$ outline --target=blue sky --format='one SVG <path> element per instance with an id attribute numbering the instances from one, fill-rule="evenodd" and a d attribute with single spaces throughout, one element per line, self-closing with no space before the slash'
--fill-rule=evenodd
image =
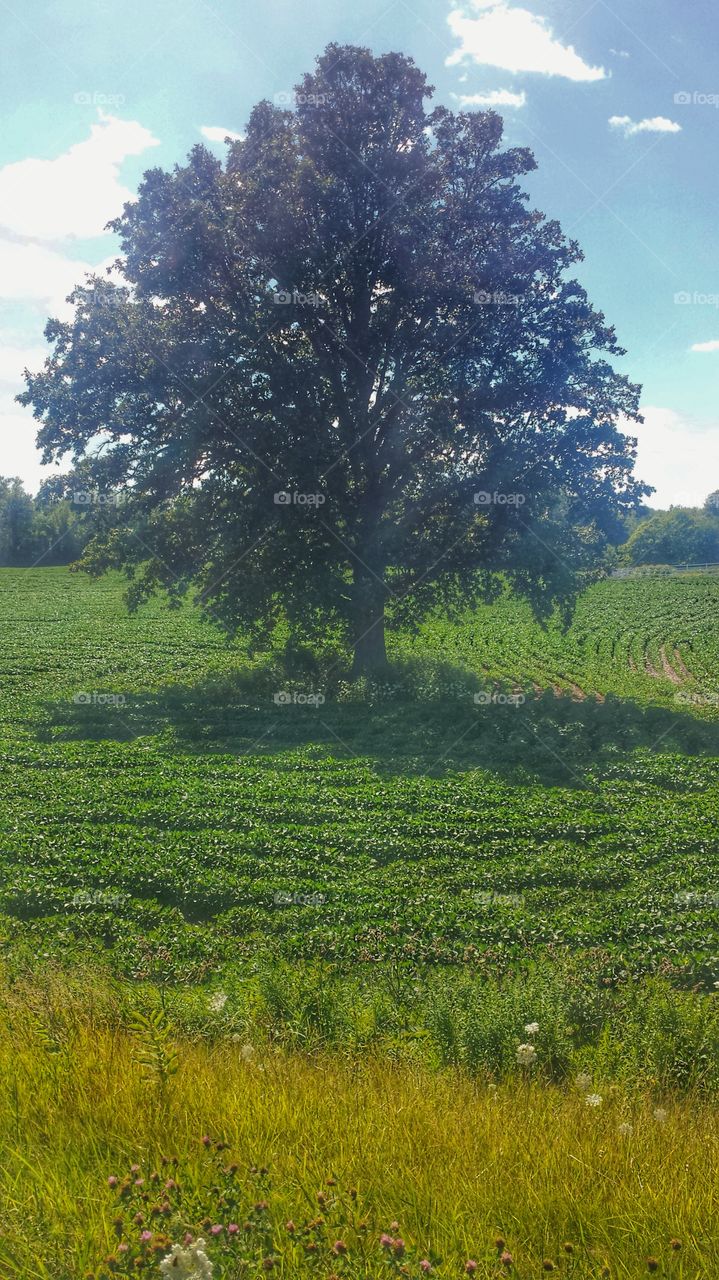
<path id="1" fill-rule="evenodd" d="M 329 40 L 367 45 L 378 53 L 396 49 L 412 55 L 436 87 L 435 100 L 454 108 L 495 102 L 505 121 L 507 145 L 530 145 L 540 167 L 527 181 L 533 202 L 579 240 L 586 257 L 579 273 L 593 301 L 615 325 L 628 354 L 620 366 L 644 387 L 638 472 L 657 487 L 653 505 L 700 501 L 719 484 L 719 65 L 716 55 L 719 17 L 712 0 L 679 5 L 673 0 L 459 0 L 320 0 L 312 6 L 277 0 L 252 5 L 243 0 L 53 0 L 0 0 L 4 26 L 0 65 L 0 474 L 20 474 L 32 490 L 42 475 L 31 416 L 13 402 L 25 363 L 37 368 L 43 359 L 42 331 L 47 314 L 68 314 L 64 297 L 87 269 L 111 260 L 117 247 L 102 227 L 131 196 L 145 167 L 174 165 L 199 140 L 220 154 L 225 131 L 241 133 L 255 101 L 287 94 Z"/>

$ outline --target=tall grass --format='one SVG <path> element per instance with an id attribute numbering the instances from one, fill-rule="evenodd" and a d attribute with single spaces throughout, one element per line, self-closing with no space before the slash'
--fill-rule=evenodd
<path id="1" fill-rule="evenodd" d="M 219 1241 L 207 1243 L 217 1277 L 260 1276 L 270 1267 L 275 1275 L 375 1280 L 384 1274 L 420 1277 L 419 1260 L 428 1259 L 437 1277 L 463 1277 L 467 1261 L 477 1261 L 477 1279 L 509 1274 L 527 1280 L 553 1267 L 562 1277 L 637 1277 L 650 1274 L 647 1258 L 657 1258 L 657 1274 L 695 1280 L 719 1276 L 716 1188 L 719 1183 L 719 1113 L 713 1103 L 689 1094 L 658 1097 L 594 1079 L 555 1085 L 523 1075 L 497 1086 L 452 1067 L 434 1069 L 377 1055 L 343 1059 L 335 1052 L 302 1053 L 271 1044 L 251 1050 L 241 1039 L 210 1040 L 183 1035 L 160 1017 L 155 1028 L 112 1026 L 112 993 L 102 993 L 88 1009 L 87 993 L 51 991 L 44 1001 L 21 991 L 5 998 L 5 1018 L 0 1037 L 0 1276 L 28 1280 L 64 1280 L 113 1274 L 103 1259 L 116 1251 L 117 1196 L 106 1183 L 138 1163 L 145 1178 L 168 1156 L 178 1158 L 175 1176 L 185 1192 L 161 1227 L 174 1240 L 186 1230 L 202 1231 L 202 1217 L 222 1223 L 203 1134 L 224 1141 L 250 1202 L 254 1194 L 250 1166 L 266 1166 L 268 1206 L 262 1257 L 239 1270 L 225 1258 Z M 300 1226 L 318 1215 L 318 1194 L 325 1196 L 326 1242 L 308 1254 L 286 1230 L 288 1219 Z M 382 1231 L 405 1242 L 400 1256 L 379 1242 Z M 336 1256 L 330 1245 L 339 1238 L 349 1252 Z M 142 1271 L 160 1277 L 156 1258 Z"/>

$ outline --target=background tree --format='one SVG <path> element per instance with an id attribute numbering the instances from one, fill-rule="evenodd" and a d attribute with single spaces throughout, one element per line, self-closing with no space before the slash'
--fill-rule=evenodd
<path id="1" fill-rule="evenodd" d="M 244 140 L 231 143 L 224 167 L 201 146 L 173 174 L 152 169 L 117 223 L 124 286 L 96 278 L 74 293 L 74 322 L 51 321 L 45 331 L 54 351 L 21 398 L 44 423 L 38 436 L 48 461 L 72 452 L 101 491 L 124 487 L 132 497 L 91 544 L 83 563 L 95 572 L 119 564 L 132 576 L 131 603 L 163 585 L 175 599 L 194 582 L 198 601 L 230 630 L 240 627 L 259 642 L 281 618 L 308 636 L 336 624 L 354 648 L 356 674 L 384 663 L 386 618 L 414 621 L 439 602 L 449 609 L 497 589 L 500 572 L 543 613 L 568 602 L 604 539 L 621 535 L 621 520 L 647 490 L 631 478 L 635 444 L 616 429 L 620 414 L 638 420 L 638 388 L 616 373 L 606 357 L 622 354 L 613 331 L 566 273 L 582 256 L 556 223 L 529 208 L 518 180 L 535 166 L 527 149 L 501 150 L 502 123 L 497 114 L 427 110 L 431 89 L 410 59 L 393 53 L 376 59 L 365 49 L 330 46 L 298 87 L 296 111 L 261 103 L 253 111 Z"/>
<path id="2" fill-rule="evenodd" d="M 704 511 L 710 515 L 719 516 L 719 490 L 715 490 L 708 495 L 704 503 Z"/>
<path id="3" fill-rule="evenodd" d="M 675 565 L 719 562 L 719 519 L 698 509 L 673 507 L 668 511 L 658 512 L 636 528 L 623 549 L 623 560 L 631 565 L 648 564 L 671 564 Z"/>

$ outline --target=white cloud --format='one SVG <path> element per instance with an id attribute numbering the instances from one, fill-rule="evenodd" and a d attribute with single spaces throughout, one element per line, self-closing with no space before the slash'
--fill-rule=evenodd
<path id="1" fill-rule="evenodd" d="M 234 140 L 240 140 L 244 138 L 244 134 L 220 127 L 204 125 L 202 125 L 199 130 L 208 141 L 218 143 L 224 143 L 225 139 L 228 137 Z"/>
<path id="2" fill-rule="evenodd" d="M 671 505 L 701 506 L 706 497 L 719 483 L 719 420 L 703 424 L 684 417 L 671 409 L 653 406 L 642 407 L 644 424 L 625 422 L 621 429 L 638 440 L 636 476 L 654 486 L 657 491 L 650 496 L 649 503 L 654 508 L 665 508 Z"/>
<path id="3" fill-rule="evenodd" d="M 488 108 L 504 106 L 522 108 L 526 103 L 526 96 L 525 92 L 515 93 L 505 89 L 489 91 L 484 93 L 452 95 L 460 104 L 462 108 L 475 106 Z"/>
<path id="4" fill-rule="evenodd" d="M 0 384 L 12 388 L 22 389 L 23 383 L 23 371 L 26 367 L 33 371 L 39 370 L 49 352 L 49 347 L 44 349 L 40 347 L 19 347 L 8 345 L 0 336 Z"/>
<path id="5" fill-rule="evenodd" d="M 75 285 L 82 282 L 86 272 L 93 270 L 90 264 L 68 258 L 56 251 L 42 245 L 17 242 L 0 236 L 0 299 L 17 300 L 41 304 L 44 312 L 65 318 L 70 309 L 63 301 Z"/>
<path id="6" fill-rule="evenodd" d="M 621 129 L 626 136 L 631 136 L 640 133 L 648 132 L 653 133 L 677 133 L 681 131 L 681 125 L 665 117 L 659 116 L 644 119 L 638 122 L 632 121 L 629 116 L 613 116 L 609 118 L 610 128 Z"/>
<path id="7" fill-rule="evenodd" d="M 593 66 L 584 61 L 571 45 L 564 45 L 554 37 L 545 20 L 522 8 L 511 8 L 505 0 L 469 0 L 469 13 L 458 8 L 451 11 L 447 20 L 453 34 L 461 46 L 445 60 L 447 65 L 455 65 L 468 58 L 480 64 L 496 66 L 512 72 L 534 72 L 562 77 L 575 81 L 596 81 L 606 78 L 605 68 Z"/>
<path id="8" fill-rule="evenodd" d="M 138 155 L 160 142 L 139 122 L 122 120 L 99 111 L 99 121 L 91 126 L 90 136 L 53 160 L 30 158 L 4 166 L 0 171 L 0 228 L 30 239 L 54 241 L 72 238 L 87 238 L 101 235 L 107 222 L 121 212 L 123 203 L 133 198 L 133 193 L 124 187 L 119 180 L 120 165 L 127 157 Z"/>
<path id="9" fill-rule="evenodd" d="M 703 353 L 719 351 L 719 340 L 710 340 L 705 342 L 692 344 L 690 351 Z"/>

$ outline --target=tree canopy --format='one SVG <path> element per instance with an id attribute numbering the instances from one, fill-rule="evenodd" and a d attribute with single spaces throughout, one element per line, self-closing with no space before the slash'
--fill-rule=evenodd
<path id="1" fill-rule="evenodd" d="M 259 640 L 281 619 L 307 635 L 335 625 L 353 646 L 357 673 L 383 663 L 385 608 L 396 622 L 441 603 L 449 608 L 495 590 L 502 574 L 543 613 L 571 600 L 584 571 L 647 489 L 633 478 L 634 442 L 617 428 L 621 417 L 638 420 L 639 389 L 614 369 L 610 358 L 623 354 L 612 329 L 569 273 L 582 256 L 557 223 L 531 208 L 519 180 L 536 166 L 528 149 L 502 149 L 502 122 L 496 113 L 430 109 L 431 88 L 410 58 L 331 44 L 298 86 L 294 110 L 259 102 L 242 140 L 229 141 L 224 165 L 198 145 L 175 171 L 150 170 L 118 221 L 121 284 L 95 276 L 73 294 L 74 320 L 46 325 L 52 352 L 21 398 L 42 422 L 38 438 L 48 462 L 70 454 L 98 491 L 126 496 L 92 541 L 82 563 L 95 572 L 120 565 L 133 577 L 132 602 L 163 586 L 174 598 L 191 588 L 212 617 Z"/>
<path id="2" fill-rule="evenodd" d="M 674 507 L 667 511 L 658 512 L 637 526 L 623 549 L 623 558 L 633 565 L 648 564 L 682 565 L 683 564 L 719 563 L 719 517 L 701 509 Z"/>

